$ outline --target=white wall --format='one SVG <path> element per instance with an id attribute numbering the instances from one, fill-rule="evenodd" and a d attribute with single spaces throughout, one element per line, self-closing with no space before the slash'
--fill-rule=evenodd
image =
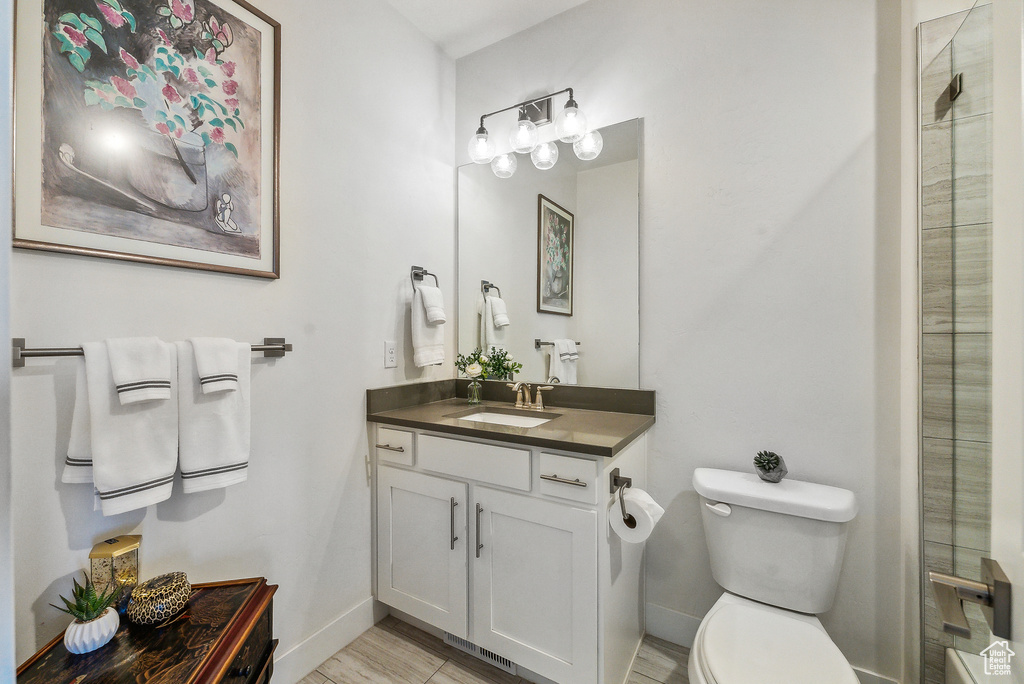
<path id="1" fill-rule="evenodd" d="M 18 250 L 13 256 L 12 331 L 37 346 L 60 346 L 125 335 L 156 335 L 168 341 L 196 335 L 223 335 L 247 341 L 286 335 L 296 352 L 274 362 L 253 362 L 253 447 L 248 482 L 223 490 L 185 496 L 178 487 L 170 500 L 150 509 L 107 518 L 93 512 L 89 488 L 59 484 L 60 463 L 67 445 L 73 383 L 72 360 L 37 360 L 13 374 L 14 480 L 17 658 L 22 661 L 67 624 L 64 616 L 48 606 L 85 564 L 92 544 L 117 533 L 141 532 L 143 576 L 183 568 L 193 582 L 262 575 L 281 586 L 275 600 L 275 627 L 284 661 L 275 676 L 286 683 L 300 677 L 369 625 L 371 549 L 364 389 L 406 381 L 452 377 L 452 363 L 425 370 L 412 368 L 408 330 L 409 266 L 416 263 L 438 273 L 447 299 L 453 301 L 453 63 L 385 3 L 374 0 L 340 0 L 330 4 L 263 0 L 259 7 L 284 24 L 281 159 L 281 280 L 273 281 Z M 400 368 L 383 370 L 383 340 L 400 340 Z M 298 644 L 324 628 L 325 638 L 289 655 Z M 448 349 L 454 349 L 454 334 L 449 330 Z"/>
<path id="2" fill-rule="evenodd" d="M 6 364 L 0 364 L 0 681 L 12 680 L 15 666 L 13 621 L 14 605 L 14 567 L 11 541 L 12 526 L 10 426 L 10 367 Z M 11 76 L 12 4 L 10 0 L 0 0 L 0 47 L 0 161 L 0 188 L 11 188 L 10 160 L 11 156 Z M 0 191 L 0 340 L 9 340 L 9 273 L 11 198 L 8 191 Z"/>
<path id="3" fill-rule="evenodd" d="M 582 343 L 578 365 L 578 384 L 614 387 L 636 387 L 638 380 L 638 365 L 635 350 L 639 349 L 638 285 L 637 224 L 639 196 L 637 192 L 638 162 L 634 160 L 579 172 L 577 179 L 576 238 L 574 260 L 574 285 L 576 292 L 574 311 L 576 339 Z"/>
<path id="4" fill-rule="evenodd" d="M 648 546 L 647 598 L 686 625 L 703 615 L 721 592 L 712 579 L 691 477 L 695 466 L 714 466 L 747 470 L 757 449 L 772 448 L 786 457 L 792 477 L 852 488 L 861 510 L 852 527 L 835 607 L 822 621 L 854 666 L 899 679 L 903 652 L 899 423 L 900 329 L 899 39 L 886 26 L 900 26 L 900 5 L 862 0 L 701 3 L 655 0 L 625 6 L 613 0 L 592 1 L 457 62 L 456 160 L 461 164 L 478 116 L 531 94 L 570 87 L 595 126 L 643 116 L 641 267 L 641 385 L 658 391 L 658 422 L 652 433 L 649 469 L 651 492 L 668 510 Z"/>

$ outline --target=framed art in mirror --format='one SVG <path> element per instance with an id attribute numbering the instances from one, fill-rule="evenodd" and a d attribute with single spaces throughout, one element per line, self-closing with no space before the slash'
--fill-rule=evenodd
<path id="1" fill-rule="evenodd" d="M 280 24 L 243 0 L 167 0 L 129 4 L 116 0 L 20 0 L 16 24 L 16 130 L 14 246 L 270 278 L 279 278 L 278 156 L 280 96 Z"/>
<path id="2" fill-rule="evenodd" d="M 543 195 L 538 195 L 538 277 L 537 308 L 538 312 L 572 316 L 573 304 L 573 263 L 574 215 Z"/>

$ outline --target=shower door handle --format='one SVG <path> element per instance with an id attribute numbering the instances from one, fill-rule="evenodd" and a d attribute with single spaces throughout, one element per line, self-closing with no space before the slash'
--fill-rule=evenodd
<path id="1" fill-rule="evenodd" d="M 982 582 L 936 572 L 928 572 L 928 579 L 935 593 L 936 603 L 942 618 L 944 631 L 959 636 L 970 638 L 971 630 L 963 608 L 963 601 L 969 601 L 980 604 L 994 636 L 1011 639 L 1011 583 L 997 562 L 984 557 L 981 561 Z"/>

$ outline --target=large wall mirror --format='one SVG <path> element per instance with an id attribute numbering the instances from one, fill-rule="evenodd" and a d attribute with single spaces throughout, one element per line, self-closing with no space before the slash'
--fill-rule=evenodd
<path id="1" fill-rule="evenodd" d="M 549 357 L 554 347 L 541 343 L 570 338 L 578 343 L 577 385 L 634 388 L 639 387 L 639 175 L 641 148 L 641 120 L 630 120 L 600 129 L 605 144 L 599 157 L 590 161 L 579 161 L 568 144 L 559 143 L 559 159 L 553 168 L 538 171 L 527 156 L 520 156 L 518 168 L 512 178 L 498 179 L 488 165 L 469 164 L 458 168 L 458 351 L 466 355 L 481 346 L 483 296 L 481 281 L 493 283 L 506 305 L 509 325 L 488 331 L 488 339 L 507 349 L 524 368 L 515 378 L 532 382 L 550 382 Z M 558 221 L 539 209 L 541 196 L 561 209 L 563 240 L 566 215 L 572 215 L 571 268 L 541 276 L 540 218 Z M 571 314 L 537 294 L 551 295 L 552 281 L 571 303 Z"/>

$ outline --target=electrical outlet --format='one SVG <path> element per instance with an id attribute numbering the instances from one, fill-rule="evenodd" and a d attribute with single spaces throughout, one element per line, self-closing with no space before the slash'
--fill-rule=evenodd
<path id="1" fill-rule="evenodd" d="M 395 341 L 385 341 L 384 346 L 384 368 L 393 368 L 397 367 L 397 345 Z"/>

